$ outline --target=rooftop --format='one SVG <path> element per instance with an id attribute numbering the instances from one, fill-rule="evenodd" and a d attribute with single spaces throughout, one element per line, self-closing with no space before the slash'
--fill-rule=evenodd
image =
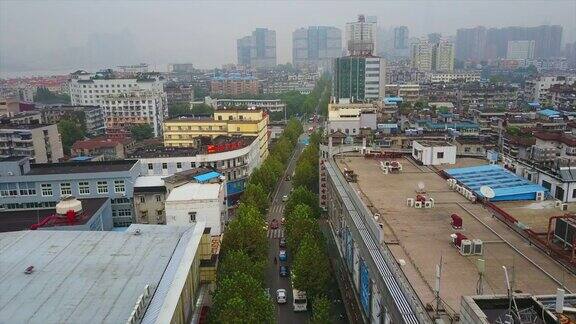
<path id="1" fill-rule="evenodd" d="M 337 163 L 341 170 L 345 168 L 352 170 L 358 175 L 358 183 L 349 183 L 373 213 L 379 213 L 385 242 L 397 260 L 403 259 L 406 263 L 402 268 L 423 303 L 430 303 L 434 300 L 435 266 L 443 257 L 443 266 L 440 298 L 450 307 L 455 310 L 460 309 L 460 298 L 464 295 L 475 295 L 477 279 L 476 258 L 483 258 L 486 263 L 486 271 L 484 277 L 484 294 L 505 294 L 506 290 L 502 266 L 506 266 L 514 275 L 514 288 L 525 293 L 546 294 L 553 292 L 563 282 L 567 291 L 576 291 L 576 277 L 550 257 L 531 245 L 496 218 L 482 205 L 471 202 L 458 193 L 449 189 L 445 180 L 429 168 L 416 165 L 412 159 L 404 158 L 396 159 L 403 165 L 403 170 L 399 173 L 382 174 L 377 160 L 346 156 L 342 158 L 337 158 Z M 461 232 L 471 239 L 481 239 L 484 243 L 483 256 L 462 256 L 452 244 L 450 235 L 456 232 Z M 406 205 L 406 198 L 415 198 L 419 183 L 424 183 L 427 197 L 435 198 L 435 207 L 430 209 L 417 209 Z M 458 214 L 463 220 L 463 231 L 454 230 L 450 224 L 450 214 Z"/>
<path id="2" fill-rule="evenodd" d="M 438 141 L 420 140 L 416 140 L 416 142 L 425 147 L 442 147 L 449 146 L 451 147 L 455 145 L 445 141 Z"/>
<path id="3" fill-rule="evenodd" d="M 181 268 L 190 268 L 205 226 L 201 222 L 191 226 L 131 225 L 126 232 L 78 231 L 20 231 L 0 234 L 0 255 L 3 265 L 0 269 L 0 289 L 3 297 L 0 301 L 0 322 L 11 323 L 126 323 L 145 288 L 149 284 L 152 299 L 144 317 L 169 323 L 162 315 L 176 308 L 170 302 L 173 295 L 179 296 L 180 292 L 175 287 L 180 285 Z M 30 275 L 23 272 L 31 265 L 35 269 Z M 134 235 L 136 229 L 140 229 L 140 235 Z"/>
<path id="4" fill-rule="evenodd" d="M 218 199 L 219 193 L 222 188 L 222 184 L 216 183 L 187 183 L 187 184 L 174 188 L 170 193 L 165 202 L 187 201 L 192 200 L 207 200 Z"/>
<path id="5" fill-rule="evenodd" d="M 20 124 L 4 123 L 0 123 L 0 130 L 4 129 L 9 130 L 30 130 L 38 128 L 47 127 L 52 125 L 50 124 L 33 123 L 29 124 Z"/>
<path id="6" fill-rule="evenodd" d="M 86 150 L 90 150 L 100 148 L 113 148 L 122 142 L 111 139 L 100 139 L 96 138 L 94 139 L 80 140 L 75 142 L 72 147 L 72 149 L 77 150 L 81 149 Z"/>
<path id="7" fill-rule="evenodd" d="M 30 171 L 25 175 L 43 175 L 60 174 L 83 173 L 108 172 L 128 171 L 139 161 L 135 160 L 118 160 L 114 161 L 100 161 L 78 162 L 53 163 L 49 164 L 30 164 Z"/>
<path id="8" fill-rule="evenodd" d="M 46 217 L 56 213 L 56 209 L 38 209 L 34 210 L 30 210 L 10 211 L 0 212 L 0 232 L 5 232 L 27 230 L 34 224 L 38 223 Z M 104 205 L 108 198 L 94 198 L 90 199 L 77 199 L 82 202 L 82 213 L 75 223 L 72 225 L 79 225 L 86 224 L 91 217 Z M 50 227 L 50 225 L 46 225 L 42 228 Z M 66 226 L 64 223 L 58 226 Z"/>

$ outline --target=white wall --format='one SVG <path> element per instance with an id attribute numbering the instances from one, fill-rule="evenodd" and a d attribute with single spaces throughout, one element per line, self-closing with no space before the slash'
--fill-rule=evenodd
<path id="1" fill-rule="evenodd" d="M 425 146 L 421 144 L 414 140 L 412 144 L 413 148 L 412 153 L 413 158 L 419 161 L 424 165 L 432 165 L 451 164 L 455 164 L 456 160 L 456 146 L 453 145 L 449 146 Z M 443 157 L 439 157 L 439 153 L 443 153 Z"/>
<path id="2" fill-rule="evenodd" d="M 202 200 L 176 201 L 166 201 L 165 209 L 166 213 L 166 225 L 173 225 L 184 226 L 192 224 L 189 213 L 192 212 L 196 212 L 196 222 L 205 222 L 207 227 L 211 227 L 210 234 L 213 235 L 220 235 L 222 232 L 222 224 L 226 217 L 225 213 L 226 207 L 224 204 L 224 190 L 221 188 L 218 199 Z"/>

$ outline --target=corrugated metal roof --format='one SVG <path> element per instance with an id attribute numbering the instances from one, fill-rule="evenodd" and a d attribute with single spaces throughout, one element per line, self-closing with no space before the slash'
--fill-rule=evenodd
<path id="1" fill-rule="evenodd" d="M 215 178 L 217 178 L 221 176 L 221 174 L 217 172 L 213 171 L 206 173 L 196 176 L 193 178 L 199 182 L 205 182 Z"/>

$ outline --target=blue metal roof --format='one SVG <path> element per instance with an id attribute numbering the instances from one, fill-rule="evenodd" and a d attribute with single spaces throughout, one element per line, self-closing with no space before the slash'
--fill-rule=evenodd
<path id="1" fill-rule="evenodd" d="M 73 158 L 72 158 L 69 160 L 74 161 L 82 162 L 86 161 L 90 161 L 94 158 L 91 156 L 78 156 Z"/>
<path id="2" fill-rule="evenodd" d="M 560 116 L 560 112 L 557 111 L 552 109 L 545 109 L 537 111 L 538 114 L 548 117 L 558 117 Z"/>
<path id="3" fill-rule="evenodd" d="M 208 181 L 215 178 L 219 177 L 222 175 L 219 173 L 214 171 L 210 171 L 210 172 L 195 176 L 194 175 L 194 179 L 201 183 L 204 182 Z"/>
<path id="4" fill-rule="evenodd" d="M 532 200 L 536 200 L 536 192 L 548 192 L 548 190 L 541 186 L 533 183 L 497 165 L 483 165 L 472 167 L 447 169 L 445 172 L 473 191 L 479 196 L 483 196 L 480 192 L 480 187 L 484 186 L 488 186 L 493 189 L 495 193 L 495 197 L 490 199 L 492 201 Z"/>

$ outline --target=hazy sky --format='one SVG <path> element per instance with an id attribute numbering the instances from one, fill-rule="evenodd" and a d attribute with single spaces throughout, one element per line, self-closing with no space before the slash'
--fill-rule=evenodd
<path id="1" fill-rule="evenodd" d="M 543 24 L 561 24 L 564 28 L 564 42 L 576 39 L 576 0 L 520 1 L 486 0 L 480 1 L 418 1 L 414 0 L 392 1 L 149 1 L 55 1 L 47 0 L 23 1 L 0 1 L 0 71 L 8 60 L 35 60 L 48 53 L 54 53 L 67 48 L 85 46 L 89 37 L 95 34 L 128 34 L 134 37 L 134 48 L 138 57 L 153 65 L 173 62 L 191 62 L 200 67 L 209 67 L 237 61 L 235 39 L 250 33 L 255 27 L 266 27 L 276 30 L 278 63 L 291 61 L 291 32 L 298 27 L 313 25 L 325 25 L 343 28 L 346 22 L 355 20 L 358 13 L 377 16 L 379 26 L 407 25 L 411 36 L 418 36 L 433 32 L 440 32 L 445 35 L 454 35 L 457 28 L 483 25 L 488 27 L 517 26 L 533 26 Z"/>

